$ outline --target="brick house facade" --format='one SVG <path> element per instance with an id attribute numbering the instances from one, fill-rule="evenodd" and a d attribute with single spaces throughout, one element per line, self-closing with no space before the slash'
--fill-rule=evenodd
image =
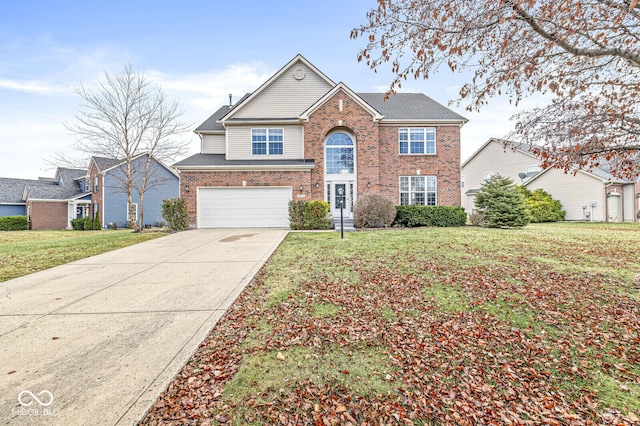
<path id="1" fill-rule="evenodd" d="M 196 129 L 202 140 L 201 152 L 176 164 L 181 174 L 180 195 L 187 202 L 191 227 L 263 226 L 286 227 L 288 223 L 287 205 L 289 200 L 324 200 L 330 203 L 333 215 L 342 202 L 349 216 L 358 197 L 371 193 L 379 193 L 399 204 L 460 205 L 460 128 L 467 120 L 422 94 L 398 94 L 385 101 L 382 93 L 355 93 L 342 83 L 335 84 L 299 54 L 253 93 L 246 95 L 234 105 L 222 107 Z M 265 217 L 255 212 L 262 209 Z"/>

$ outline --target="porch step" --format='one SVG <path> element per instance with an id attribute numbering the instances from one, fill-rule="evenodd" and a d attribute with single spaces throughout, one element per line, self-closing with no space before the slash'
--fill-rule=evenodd
<path id="1" fill-rule="evenodd" d="M 356 230 L 355 228 L 353 219 L 349 218 L 344 218 L 343 221 L 344 228 L 344 232 L 353 232 Z M 335 229 L 335 231 L 340 232 L 340 218 L 334 218 L 332 221 L 331 227 Z"/>

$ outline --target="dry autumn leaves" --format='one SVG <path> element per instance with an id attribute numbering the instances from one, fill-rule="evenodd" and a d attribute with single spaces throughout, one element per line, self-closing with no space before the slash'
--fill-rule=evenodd
<path id="1" fill-rule="evenodd" d="M 332 234 L 291 234 L 259 275 L 234 304 L 152 408 L 142 424 L 310 424 L 319 425 L 438 424 L 539 425 L 638 424 L 640 415 L 640 309 L 634 281 L 639 270 L 640 228 L 628 226 L 556 224 L 531 226 L 519 231 L 505 231 L 469 228 L 405 230 L 354 233 L 342 242 Z"/>

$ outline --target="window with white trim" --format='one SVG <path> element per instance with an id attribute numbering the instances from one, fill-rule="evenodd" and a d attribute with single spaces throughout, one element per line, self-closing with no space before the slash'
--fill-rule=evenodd
<path id="1" fill-rule="evenodd" d="M 437 205 L 436 194 L 436 176 L 400 176 L 400 205 L 424 205 L 433 206 Z"/>
<path id="2" fill-rule="evenodd" d="M 436 128 L 399 128 L 399 150 L 400 154 L 436 154 Z"/>
<path id="3" fill-rule="evenodd" d="M 98 176 L 94 177 L 94 188 L 93 192 L 98 192 L 98 177 L 96 177 Z"/>
<path id="4" fill-rule="evenodd" d="M 491 180 L 492 176 L 493 178 L 493 173 L 492 171 L 488 171 L 484 173 L 484 180 L 487 181 Z"/>
<path id="5" fill-rule="evenodd" d="M 526 166 L 525 171 L 526 174 L 530 174 L 537 173 L 541 171 L 541 169 L 539 165 L 534 165 L 532 166 Z"/>
<path id="6" fill-rule="evenodd" d="M 272 128 L 268 129 L 264 128 L 252 129 L 252 155 L 283 155 L 283 128 Z"/>
<path id="7" fill-rule="evenodd" d="M 138 219 L 138 204 L 136 203 L 132 203 L 135 216 L 135 221 L 139 220 Z M 127 211 L 126 220 L 129 221 L 133 220 L 130 215 L 130 207 L 129 209 L 130 204 L 128 202 L 127 204 Z"/>

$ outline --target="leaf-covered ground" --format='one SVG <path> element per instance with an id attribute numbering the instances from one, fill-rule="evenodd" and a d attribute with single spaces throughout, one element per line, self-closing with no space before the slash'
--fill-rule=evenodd
<path id="1" fill-rule="evenodd" d="M 522 230 L 493 230 L 470 228 L 371 231 L 347 234 L 342 241 L 337 233 L 291 233 L 253 283 L 248 287 L 153 406 L 142 424 L 314 424 L 318 425 L 439 424 L 539 425 L 640 424 L 640 257 L 640 226 L 595 224 L 532 225 Z"/>

